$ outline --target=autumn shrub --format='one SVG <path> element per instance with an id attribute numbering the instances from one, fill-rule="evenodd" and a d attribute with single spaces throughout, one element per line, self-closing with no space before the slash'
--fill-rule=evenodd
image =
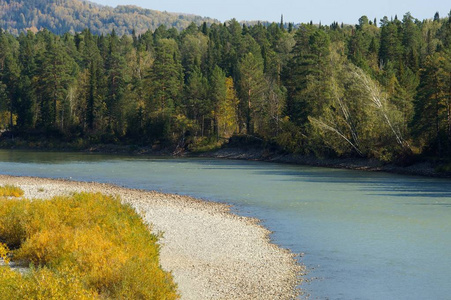
<path id="1" fill-rule="evenodd" d="M 159 263 L 159 247 L 157 243 L 157 237 L 150 232 L 149 228 L 129 205 L 123 205 L 119 198 L 103 195 L 99 193 L 82 193 L 69 196 L 60 196 L 45 201 L 14 199 L 0 199 L 0 238 L 13 248 L 11 259 L 35 266 L 31 273 L 20 277 L 27 283 L 22 285 L 29 293 L 38 295 L 45 286 L 55 289 L 56 299 L 59 292 L 67 293 L 73 288 L 81 291 L 75 299 L 93 298 L 126 299 L 177 299 L 176 287 L 170 274 L 162 270 Z M 3 285 L 3 276 L 0 280 L 0 286 Z"/>
<path id="2" fill-rule="evenodd" d="M 23 190 L 18 187 L 11 185 L 3 185 L 5 186 L 0 186 L 0 197 L 19 197 L 23 196 L 24 192 Z"/>
<path id="3" fill-rule="evenodd" d="M 220 149 L 222 145 L 223 145 L 225 141 L 223 140 L 217 141 L 216 138 L 217 137 L 209 138 L 195 137 L 197 138 L 192 138 L 192 142 L 193 143 L 189 144 L 188 149 L 192 152 L 199 153 L 212 151 Z"/>
<path id="4" fill-rule="evenodd" d="M 0 299 L 16 300 L 41 299 L 74 299 L 78 300 L 99 299 L 100 297 L 95 291 L 86 289 L 82 281 L 76 273 L 72 269 L 52 270 L 45 267 L 37 269 L 33 269 L 29 272 L 23 275 L 18 272 L 13 270 L 6 266 L 0 267 Z"/>
<path id="5" fill-rule="evenodd" d="M 7 245 L 3 243 L 0 243 L 0 259 L 7 263 L 9 262 L 9 258 L 8 255 L 10 251 Z"/>
<path id="6" fill-rule="evenodd" d="M 5 199 L 0 198 L 0 239 L 12 248 L 16 248 L 25 240 L 26 234 L 24 224 L 22 223 L 26 221 L 27 210 L 29 211 L 31 202 L 15 199 Z"/>

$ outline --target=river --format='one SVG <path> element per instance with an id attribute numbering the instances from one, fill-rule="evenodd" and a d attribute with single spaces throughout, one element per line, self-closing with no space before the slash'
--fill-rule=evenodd
<path id="1" fill-rule="evenodd" d="M 0 173 L 9 175 L 34 176 L 111 183 L 126 187 L 153 190 L 188 195 L 214 201 L 232 204 L 234 213 L 261 219 L 264 226 L 273 231 L 271 238 L 275 243 L 296 253 L 304 253 L 299 259 L 309 270 L 302 288 L 310 295 L 310 299 L 449 299 L 451 294 L 451 256 L 451 180 L 312 167 L 258 162 L 192 158 L 162 158 L 93 154 L 0 150 Z"/>

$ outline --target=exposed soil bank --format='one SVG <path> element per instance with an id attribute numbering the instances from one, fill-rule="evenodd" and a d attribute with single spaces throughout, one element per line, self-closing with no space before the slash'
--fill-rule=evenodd
<path id="1" fill-rule="evenodd" d="M 25 192 L 24 197 L 44 199 L 57 195 L 79 192 L 99 192 L 112 195 L 119 195 L 124 202 L 128 203 L 140 213 L 145 221 L 151 224 L 154 233 L 163 233 L 161 240 L 161 264 L 163 269 L 171 271 L 183 299 L 295 299 L 298 293 L 297 287 L 300 282 L 300 276 L 304 269 L 296 263 L 294 254 L 271 243 L 269 236 L 270 232 L 259 224 L 258 220 L 234 215 L 227 205 L 199 200 L 190 197 L 147 191 L 129 189 L 107 184 L 80 182 L 27 177 L 16 177 L 0 175 L 0 185 L 10 184 L 20 186 Z"/>

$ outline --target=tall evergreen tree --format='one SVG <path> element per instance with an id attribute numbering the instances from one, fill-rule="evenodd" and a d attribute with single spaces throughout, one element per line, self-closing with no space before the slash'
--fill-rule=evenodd
<path id="1" fill-rule="evenodd" d="M 186 103 L 186 109 L 188 117 L 196 121 L 199 126 L 200 130 L 200 135 L 204 137 L 207 121 L 212 119 L 213 117 L 211 114 L 213 110 L 212 104 L 208 95 L 209 88 L 208 85 L 208 80 L 204 77 L 199 68 L 196 68 L 191 74 L 186 85 L 186 97 L 185 95 Z"/>
<path id="2" fill-rule="evenodd" d="M 171 118 L 176 108 L 180 106 L 180 99 L 183 88 L 183 78 L 181 61 L 177 43 L 172 39 L 160 39 L 157 44 L 154 63 L 152 68 L 148 77 L 150 90 L 149 91 L 149 101 L 147 107 L 152 123 L 156 128 L 152 129 L 156 136 L 163 137 L 170 132 Z"/>
<path id="3" fill-rule="evenodd" d="M 40 87 L 39 91 L 40 103 L 40 117 L 41 125 L 45 128 L 61 129 L 65 126 L 64 119 L 65 104 L 69 86 L 72 80 L 71 76 L 74 70 L 74 60 L 67 54 L 59 37 L 51 36 L 48 32 L 43 36 L 46 40 L 46 49 L 38 70 L 39 83 Z"/>
<path id="4" fill-rule="evenodd" d="M 249 134 L 259 133 L 263 126 L 265 110 L 265 105 L 266 105 L 264 97 L 266 86 L 263 71 L 263 64 L 262 60 L 255 57 L 252 53 L 248 53 L 240 62 L 239 67 L 240 81 L 239 81 L 241 105 L 243 123 L 245 124 L 243 131 Z"/>
<path id="5" fill-rule="evenodd" d="M 417 138 L 421 139 L 423 146 L 429 151 L 439 156 L 443 156 L 447 147 L 446 138 L 449 133 L 449 118 L 450 106 L 449 99 L 447 99 L 446 94 L 449 90 L 449 81 L 444 79 L 448 78 L 443 67 L 445 59 L 441 53 L 436 53 L 426 59 L 425 68 L 421 75 L 421 82 L 415 104 L 415 116 L 413 121 L 414 133 Z"/>

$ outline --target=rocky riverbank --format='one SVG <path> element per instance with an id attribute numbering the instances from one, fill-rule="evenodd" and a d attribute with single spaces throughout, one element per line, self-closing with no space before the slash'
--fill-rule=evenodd
<path id="1" fill-rule="evenodd" d="M 161 240 L 161 264 L 164 269 L 171 271 L 183 299 L 294 299 L 300 291 L 296 288 L 300 282 L 300 276 L 305 270 L 296 263 L 294 254 L 271 243 L 269 237 L 269 231 L 260 225 L 257 220 L 238 216 L 231 213 L 227 205 L 199 200 L 190 197 L 129 189 L 107 184 L 78 182 L 26 177 L 14 177 L 0 175 L 0 185 L 9 184 L 20 186 L 25 192 L 25 197 L 43 199 L 58 195 L 84 191 L 89 192 L 101 192 L 106 194 L 119 195 L 124 202 L 129 204 L 141 214 L 144 220 L 152 225 L 152 230 L 156 233 L 163 233 Z"/>

